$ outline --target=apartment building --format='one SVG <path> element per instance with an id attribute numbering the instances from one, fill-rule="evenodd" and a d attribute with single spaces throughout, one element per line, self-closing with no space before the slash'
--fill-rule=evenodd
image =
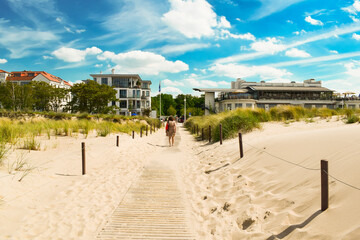
<path id="1" fill-rule="evenodd" d="M 138 74 L 115 74 L 114 70 L 112 70 L 112 74 L 90 74 L 94 81 L 100 84 L 105 84 L 112 87 L 117 91 L 116 95 L 117 101 L 109 103 L 109 106 L 113 105 L 119 107 L 118 114 L 129 116 L 130 115 L 144 115 L 144 109 L 151 109 L 151 88 L 150 90 L 151 81 L 146 80 L 142 80 Z"/>
<path id="2" fill-rule="evenodd" d="M 28 84 L 32 81 L 42 81 L 47 83 L 53 86 L 64 88 L 69 88 L 72 86 L 69 82 L 64 80 L 59 77 L 55 76 L 44 71 L 29 71 L 23 70 L 25 71 L 14 71 L 9 74 L 6 79 L 8 81 L 14 82 L 19 84 L 22 85 Z"/>

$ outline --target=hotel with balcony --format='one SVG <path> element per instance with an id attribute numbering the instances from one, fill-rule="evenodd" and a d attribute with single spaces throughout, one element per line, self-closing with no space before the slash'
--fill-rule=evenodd
<path id="1" fill-rule="evenodd" d="M 321 86 L 321 81 L 316 81 L 313 79 L 306 80 L 302 83 L 290 82 L 292 83 L 265 83 L 264 81 L 258 82 L 248 82 L 239 78 L 235 81 L 231 81 L 231 89 L 206 89 L 194 88 L 194 90 L 205 93 L 205 116 L 213 112 L 217 113 L 227 110 L 232 110 L 238 108 L 262 108 L 266 110 L 279 105 L 295 105 L 307 108 L 321 108 L 325 107 L 330 109 L 347 107 L 350 108 L 360 108 L 360 101 L 357 97 L 351 98 L 338 98 L 334 95 L 334 91 Z M 215 97 L 215 93 L 217 93 L 217 97 Z"/>
<path id="2" fill-rule="evenodd" d="M 115 74 L 114 69 L 111 74 L 90 74 L 94 81 L 100 84 L 105 84 L 113 87 L 116 91 L 116 95 L 117 101 L 114 101 L 108 104 L 110 105 L 119 107 L 118 114 L 125 115 L 144 115 L 144 109 L 151 109 L 151 88 L 150 90 L 151 81 L 146 80 L 142 80 L 138 74 Z"/>

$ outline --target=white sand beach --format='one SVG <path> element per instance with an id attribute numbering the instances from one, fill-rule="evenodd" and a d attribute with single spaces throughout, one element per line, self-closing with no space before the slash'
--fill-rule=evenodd
<path id="1" fill-rule="evenodd" d="M 347 125 L 335 119 L 330 121 L 318 120 L 313 123 L 297 122 L 288 124 L 278 123 L 265 123 L 261 129 L 243 135 L 245 158 L 239 159 L 238 139 L 226 140 L 220 147 L 219 143 L 209 144 L 197 141 L 179 125 L 175 147 L 166 147 L 167 140 L 162 130 L 143 138 L 136 136 L 134 140 L 128 135 L 120 134 L 120 147 L 115 147 L 116 139 L 115 134 L 104 138 L 92 135 L 85 139 L 80 135 L 76 138 L 66 137 L 52 137 L 50 141 L 44 137 L 41 141 L 42 151 L 13 150 L 8 158 L 11 163 L 25 158 L 35 168 L 19 182 L 22 172 L 9 174 L 6 161 L 0 172 L 0 239 L 95 239 L 121 201 L 126 197 L 132 184 L 136 185 L 145 168 L 160 166 L 173 172 L 184 201 L 183 205 L 188 213 L 189 228 L 197 239 L 360 239 L 360 191 L 330 178 L 330 205 L 328 210 L 320 212 L 320 171 L 304 169 L 287 161 L 309 168 L 318 169 L 323 158 L 329 161 L 329 173 L 339 179 L 356 187 L 360 188 L 360 147 L 360 124 Z M 81 176 L 81 141 L 86 142 L 87 175 Z M 206 174 L 205 171 L 214 170 L 228 163 L 227 166 Z"/>

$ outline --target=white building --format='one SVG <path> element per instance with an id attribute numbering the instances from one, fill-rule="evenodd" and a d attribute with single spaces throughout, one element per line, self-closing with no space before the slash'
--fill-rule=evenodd
<path id="1" fill-rule="evenodd" d="M 90 74 L 94 81 L 100 84 L 104 84 L 113 87 L 116 91 L 116 95 L 117 101 L 109 103 L 109 106 L 113 105 L 119 107 L 118 114 L 125 115 L 144 115 L 144 109 L 151 109 L 151 88 L 150 90 L 151 81 L 143 80 L 141 78 L 138 74 L 115 74 L 113 69 L 112 74 Z"/>
<path id="2" fill-rule="evenodd" d="M 6 80 L 6 79 L 10 74 L 10 73 L 0 69 L 0 83 L 4 83 Z"/>

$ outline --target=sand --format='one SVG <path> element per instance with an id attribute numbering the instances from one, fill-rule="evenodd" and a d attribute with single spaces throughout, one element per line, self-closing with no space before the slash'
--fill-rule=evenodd
<path id="1" fill-rule="evenodd" d="M 11 163 L 25 159 L 34 169 L 19 182 L 24 171 L 8 173 L 7 163 L 0 169 L 0 239 L 95 239 L 114 210 L 126 195 L 132 183 L 136 183 L 146 167 L 160 165 L 173 171 L 178 183 L 178 187 L 182 193 L 193 231 L 199 239 L 360 239 L 360 191 L 330 178 L 330 208 L 324 212 L 320 212 L 320 173 L 319 169 L 321 159 L 329 160 L 329 172 L 337 178 L 356 187 L 360 188 L 360 146 L 360 124 L 347 125 L 335 119 L 329 121 L 317 119 L 314 123 L 296 122 L 288 124 L 278 123 L 265 123 L 261 129 L 243 135 L 245 158 L 239 159 L 238 139 L 227 140 L 221 145 L 197 141 L 179 125 L 175 147 L 168 148 L 164 132 L 160 131 L 147 137 L 131 139 L 130 135 L 120 134 L 120 147 L 115 147 L 116 139 L 114 134 L 104 138 L 91 135 L 85 140 L 82 135 L 75 137 L 41 138 L 42 151 L 13 150 L 8 158 Z M 81 176 L 81 150 L 80 146 L 82 141 L 86 141 L 87 175 Z M 316 170 L 310 170 L 285 162 L 289 161 Z"/>
<path id="2" fill-rule="evenodd" d="M 243 135 L 244 147 L 244 158 L 239 159 L 239 147 L 237 139 L 225 141 L 220 147 L 219 143 L 209 145 L 204 142 L 198 142 L 194 145 L 189 140 L 187 148 L 194 157 L 184 170 L 184 178 L 190 187 L 188 194 L 191 204 L 199 239 L 360 239 L 360 191 L 329 178 L 330 186 L 330 208 L 324 212 L 320 211 L 320 170 L 310 170 L 285 162 L 290 161 L 308 168 L 316 169 L 320 168 L 320 160 L 325 159 L 329 164 L 329 173 L 341 180 L 360 188 L 360 146 L 360 124 L 345 125 L 342 121 L 330 120 L 318 120 L 314 123 L 297 122 L 289 124 L 271 123 L 264 124 L 261 130 L 257 130 Z M 229 165 L 206 175 L 205 171 L 213 170 L 225 165 L 227 162 Z"/>

